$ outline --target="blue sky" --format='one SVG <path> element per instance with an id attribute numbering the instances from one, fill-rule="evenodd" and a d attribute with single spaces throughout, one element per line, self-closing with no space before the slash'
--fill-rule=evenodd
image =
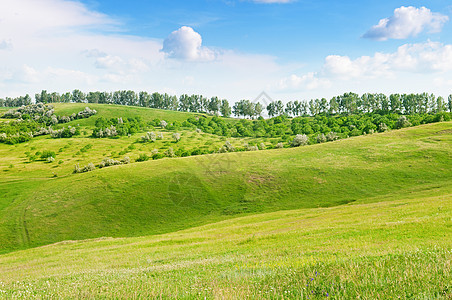
<path id="1" fill-rule="evenodd" d="M 175 94 L 188 93 L 200 93 L 209 96 L 217 95 L 235 101 L 245 98 L 251 99 L 264 90 L 275 99 L 289 100 L 328 97 L 345 92 L 432 92 L 445 96 L 452 92 L 452 6 L 449 1 L 373 1 L 245 0 L 148 1 L 90 0 L 77 1 L 61 0 L 3 0 L 0 6 L 0 97 L 35 93 L 43 89 L 62 92 L 78 88 L 86 91 L 128 89 L 166 92 Z"/>

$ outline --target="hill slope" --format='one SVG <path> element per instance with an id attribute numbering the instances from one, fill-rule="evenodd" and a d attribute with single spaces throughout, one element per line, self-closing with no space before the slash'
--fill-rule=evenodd
<path id="1" fill-rule="evenodd" d="M 452 229 L 450 221 L 452 216 L 452 194 L 450 189 L 439 188 L 435 191 L 443 196 L 430 196 L 421 191 L 409 193 L 409 199 L 392 200 L 392 195 L 380 198 L 383 202 L 277 212 L 239 218 L 168 234 L 148 237 L 115 239 L 109 238 L 76 242 L 68 242 L 0 255 L 0 297 L 9 299 L 62 298 L 168 299 L 324 299 L 330 297 L 334 299 L 449 299 L 452 295 Z"/>
<path id="2" fill-rule="evenodd" d="M 169 232 L 242 215 L 290 209 L 328 207 L 355 202 L 360 203 L 396 200 L 403 198 L 409 199 L 421 195 L 440 196 L 451 192 L 452 122 L 426 125 L 418 127 L 299 148 L 240 153 L 209 155 L 194 157 L 162 160 L 108 168 L 87 173 L 55 178 L 30 178 L 25 181 L 12 176 L 0 184 L 0 190 L 5 195 L 0 202 L 0 251 L 4 252 L 43 245 L 66 240 L 76 240 L 106 236 L 115 237 L 137 236 Z"/>

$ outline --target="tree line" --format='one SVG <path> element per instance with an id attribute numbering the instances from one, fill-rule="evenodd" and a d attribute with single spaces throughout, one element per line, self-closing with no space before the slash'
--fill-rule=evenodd
<path id="1" fill-rule="evenodd" d="M 73 91 L 61 94 L 54 92 L 50 93 L 45 90 L 35 95 L 35 103 L 91 103 L 125 105 L 188 112 L 208 113 L 214 115 L 221 115 L 228 118 L 233 114 L 237 117 L 242 117 L 254 119 L 262 115 L 265 110 L 270 117 L 281 116 L 285 115 L 289 117 L 344 114 L 345 115 L 368 113 L 375 113 L 384 114 L 393 113 L 409 115 L 419 113 L 438 113 L 447 111 L 452 112 L 452 93 L 446 101 L 442 96 L 437 97 L 433 94 L 424 93 L 418 94 L 392 94 L 388 96 L 380 93 L 366 93 L 360 96 L 355 93 L 348 93 L 330 98 L 312 99 L 308 101 L 290 101 L 285 104 L 280 100 L 270 102 L 267 106 L 248 100 L 240 100 L 231 107 L 228 100 L 215 97 L 208 98 L 201 95 L 190 95 L 184 94 L 178 97 L 173 95 L 142 91 L 138 93 L 128 90 L 109 92 L 90 92 L 86 94 L 77 89 Z M 32 98 L 28 95 L 19 97 L 0 99 L 0 107 L 18 107 L 32 104 Z"/>

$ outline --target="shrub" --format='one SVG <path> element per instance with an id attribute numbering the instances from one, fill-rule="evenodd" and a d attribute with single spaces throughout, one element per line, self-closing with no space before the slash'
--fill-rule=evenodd
<path id="1" fill-rule="evenodd" d="M 331 132 L 326 135 L 326 140 L 329 141 L 334 141 L 340 138 L 339 137 L 335 132 Z"/>
<path id="2" fill-rule="evenodd" d="M 129 164 L 130 162 L 130 158 L 127 156 L 125 156 L 121 161 L 122 164 Z"/>
<path id="3" fill-rule="evenodd" d="M 316 139 L 317 143 L 323 143 L 327 141 L 327 140 L 326 136 L 322 133 L 322 134 L 317 135 Z"/>
<path id="4" fill-rule="evenodd" d="M 49 157 L 45 160 L 49 163 L 51 163 L 55 161 L 55 158 L 51 156 Z"/>
<path id="5" fill-rule="evenodd" d="M 142 154 L 144 153 L 140 154 L 138 158 L 137 157 L 136 162 L 142 162 L 147 161 L 149 160 L 149 156 L 146 154 Z"/>
<path id="6" fill-rule="evenodd" d="M 120 165 L 121 163 L 122 162 L 109 158 L 104 158 L 100 164 L 99 165 L 100 169 L 101 168 L 117 165 Z"/>
<path id="7" fill-rule="evenodd" d="M 80 168 L 79 164 L 77 164 L 74 166 L 74 170 L 73 173 L 82 173 L 82 169 Z"/>
<path id="8" fill-rule="evenodd" d="M 165 155 L 168 157 L 175 157 L 175 155 L 174 151 L 172 147 L 168 148 L 165 152 Z"/>
<path id="9" fill-rule="evenodd" d="M 98 113 L 97 112 L 96 110 L 92 110 L 88 107 L 84 107 L 86 108 L 84 110 L 79 112 L 75 117 L 76 119 L 89 118 L 89 117 L 94 115 Z"/>
<path id="10" fill-rule="evenodd" d="M 259 145 L 259 149 L 261 150 L 265 150 L 266 148 L 265 144 L 264 143 L 260 143 Z"/>
<path id="11" fill-rule="evenodd" d="M 162 140 L 164 138 L 163 133 L 162 134 L 161 132 L 157 134 L 157 138 L 158 140 Z"/>
<path id="12" fill-rule="evenodd" d="M 106 137 L 116 137 L 118 134 L 118 132 L 115 126 L 113 125 L 109 125 L 111 126 L 104 129 L 100 128 L 101 129 L 97 128 L 94 130 L 93 131 L 92 136 L 95 137 L 99 138 Z"/>
<path id="13" fill-rule="evenodd" d="M 160 122 L 160 126 L 163 128 L 167 128 L 165 127 L 169 124 L 164 120 L 163 120 L 161 121 Z"/>
<path id="14" fill-rule="evenodd" d="M 172 136 L 176 143 L 180 141 L 181 137 L 180 133 L 174 133 L 173 136 Z"/>
<path id="15" fill-rule="evenodd" d="M 276 144 L 275 148 L 280 149 L 280 148 L 284 148 L 284 144 L 281 142 L 280 142 Z"/>
<path id="16" fill-rule="evenodd" d="M 161 153 L 156 153 L 152 155 L 152 159 L 155 160 L 160 159 L 165 157 L 165 155 Z"/>
<path id="17" fill-rule="evenodd" d="M 233 152 L 236 150 L 229 141 L 226 141 L 224 145 L 221 147 L 219 151 L 220 153 Z"/>
<path id="18" fill-rule="evenodd" d="M 308 137 L 304 134 L 298 134 L 294 139 L 292 142 L 292 146 L 295 147 L 303 146 L 308 144 Z"/>
<path id="19" fill-rule="evenodd" d="M 407 116 L 401 116 L 397 121 L 395 125 L 395 127 L 399 129 L 402 128 L 408 127 L 412 125 L 411 124 L 410 121 L 405 117 Z"/>
<path id="20" fill-rule="evenodd" d="M 58 130 L 49 129 L 49 132 L 52 138 L 70 138 L 74 136 L 79 134 L 79 129 L 75 127 L 68 126 L 67 128 L 63 128 Z"/>
<path id="21" fill-rule="evenodd" d="M 92 163 L 90 163 L 84 167 L 82 171 L 85 172 L 87 172 L 92 171 L 96 169 L 95 165 Z"/>
<path id="22" fill-rule="evenodd" d="M 145 142 L 155 142 L 157 137 L 155 133 L 153 132 L 147 132 L 146 135 L 141 137 L 142 141 Z"/>
<path id="23" fill-rule="evenodd" d="M 45 150 L 41 153 L 40 154 L 40 158 L 44 160 L 46 160 L 51 157 L 53 158 L 57 156 L 56 155 L 55 152 L 47 150 Z M 36 154 L 37 156 L 39 152 L 37 152 Z"/>
<path id="24" fill-rule="evenodd" d="M 93 163 L 89 163 L 89 164 L 85 166 L 82 168 L 77 164 L 75 165 L 73 173 L 83 173 L 92 171 L 96 169 L 95 165 Z"/>

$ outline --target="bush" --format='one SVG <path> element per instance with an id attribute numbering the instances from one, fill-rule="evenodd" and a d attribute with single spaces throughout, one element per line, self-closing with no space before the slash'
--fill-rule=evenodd
<path id="1" fill-rule="evenodd" d="M 165 157 L 165 155 L 161 153 L 156 153 L 152 155 L 152 159 L 155 160 L 160 159 Z"/>
<path id="2" fill-rule="evenodd" d="M 111 126 L 104 129 L 95 129 L 92 134 L 93 137 L 101 138 L 104 137 L 114 137 L 118 135 L 118 134 L 117 130 L 115 126 L 111 125 Z"/>
<path id="3" fill-rule="evenodd" d="M 326 140 L 329 141 L 334 141 L 340 138 L 339 137 L 335 132 L 331 132 L 326 135 Z"/>
<path id="4" fill-rule="evenodd" d="M 405 117 L 407 116 L 401 116 L 397 121 L 395 125 L 396 128 L 398 129 L 407 127 L 411 126 L 411 125 L 410 121 Z"/>
<path id="5" fill-rule="evenodd" d="M 173 139 L 174 139 L 176 143 L 180 141 L 181 137 L 180 133 L 174 133 L 173 135 Z"/>
<path id="6" fill-rule="evenodd" d="M 155 142 L 157 137 L 155 133 L 153 132 L 147 132 L 146 135 L 141 137 L 141 140 L 144 142 Z"/>
<path id="7" fill-rule="evenodd" d="M 175 157 L 175 155 L 174 151 L 172 147 L 168 148 L 165 152 L 165 155 L 168 157 Z"/>
<path id="8" fill-rule="evenodd" d="M 49 129 L 49 133 L 50 133 L 52 138 L 70 138 L 74 136 L 75 135 L 79 135 L 79 129 L 75 127 L 68 126 L 67 128 L 63 128 L 58 130 Z"/>
<path id="9" fill-rule="evenodd" d="M 292 142 L 292 146 L 295 147 L 303 146 L 308 144 L 308 137 L 304 134 L 298 134 L 294 139 Z"/>
<path id="10" fill-rule="evenodd" d="M 45 150 L 41 153 L 40 154 L 40 158 L 44 160 L 46 160 L 51 157 L 54 158 L 56 157 L 56 155 L 54 151 Z M 38 153 L 40 152 L 36 152 Z M 39 154 L 35 154 L 37 155 Z"/>
<path id="11" fill-rule="evenodd" d="M 163 128 L 167 128 L 165 127 L 169 124 L 164 120 L 163 119 L 160 123 L 160 126 Z"/>
<path id="12" fill-rule="evenodd" d="M 83 173 L 92 171 L 96 169 L 95 165 L 93 163 L 89 163 L 89 164 L 85 166 L 82 169 L 77 163 L 74 167 L 74 171 L 73 172 L 74 174 L 79 173 Z"/>
<path id="13" fill-rule="evenodd" d="M 84 167 L 82 171 L 85 172 L 87 172 L 92 171 L 96 169 L 95 165 L 92 163 L 90 163 Z"/>
<path id="14" fill-rule="evenodd" d="M 74 172 L 73 170 L 74 175 L 76 173 L 82 173 L 83 172 L 79 165 L 80 164 L 76 164 L 74 167 Z"/>
<path id="15" fill-rule="evenodd" d="M 322 133 L 322 134 L 317 135 L 316 139 L 317 143 L 323 143 L 327 141 L 327 140 L 326 136 Z"/>
<path id="16" fill-rule="evenodd" d="M 137 157 L 136 162 L 141 162 L 148 161 L 150 157 L 146 154 L 140 154 L 138 158 Z"/>
<path id="17" fill-rule="evenodd" d="M 49 163 L 51 163 L 55 161 L 55 158 L 51 156 L 52 157 L 49 157 L 45 160 Z"/>
<path id="18" fill-rule="evenodd" d="M 281 142 L 277 143 L 277 145 L 275 147 L 275 148 L 280 149 L 280 148 L 284 148 L 284 144 Z"/>
<path id="19" fill-rule="evenodd" d="M 229 141 L 226 141 L 225 143 L 219 150 L 220 153 L 233 152 L 236 150 Z"/>
<path id="20" fill-rule="evenodd" d="M 100 164 L 99 165 L 100 169 L 101 168 L 117 165 L 120 165 L 121 163 L 122 162 L 109 158 L 104 158 Z"/>

